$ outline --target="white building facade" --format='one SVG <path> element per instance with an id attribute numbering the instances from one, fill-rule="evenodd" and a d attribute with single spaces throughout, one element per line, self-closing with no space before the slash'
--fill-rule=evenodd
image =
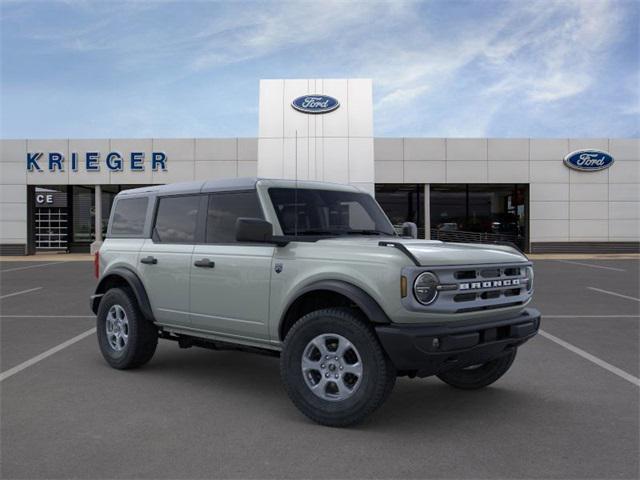
<path id="1" fill-rule="evenodd" d="M 0 139 L 0 255 L 21 255 L 50 250 L 88 251 L 92 243 L 101 241 L 113 198 L 120 190 L 136 186 L 192 180 L 250 176 L 305 179 L 349 183 L 374 194 L 395 225 L 409 220 L 418 224 L 420 236 L 451 241 L 492 242 L 509 241 L 531 252 L 638 252 L 640 243 L 640 139 L 610 138 L 497 139 L 493 138 L 374 138 L 373 129 L 372 81 L 364 79 L 310 79 L 302 80 L 261 80 L 258 138 L 103 139 Z M 570 162 L 581 154 L 594 157 L 595 168 L 579 170 Z"/>

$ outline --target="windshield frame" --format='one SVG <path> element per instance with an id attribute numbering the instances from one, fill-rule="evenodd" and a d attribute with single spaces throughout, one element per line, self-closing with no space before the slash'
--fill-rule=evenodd
<path id="1" fill-rule="evenodd" d="M 373 196 L 366 192 L 355 190 L 347 190 L 317 187 L 313 188 L 306 187 L 294 188 L 287 186 L 270 186 L 265 190 L 283 236 L 300 238 L 301 242 L 314 239 L 359 236 L 396 237 L 398 236 L 391 222 Z M 322 207 L 326 208 L 339 202 L 326 197 L 345 197 L 344 202 L 355 202 L 362 207 L 368 217 L 367 221 L 373 222 L 374 228 L 356 228 L 324 224 L 317 224 L 310 228 L 295 228 L 284 220 L 282 208 L 283 202 L 275 195 L 284 194 L 290 194 L 292 201 L 296 194 L 296 189 L 298 195 L 307 196 L 314 193 L 324 200 L 333 200 L 329 202 L 322 202 Z M 321 215 L 319 209 L 314 216 L 318 221 Z M 313 204 L 311 201 L 307 201 L 300 207 L 305 209 L 304 205 Z M 293 218 L 298 218 L 297 211 Z M 330 215 L 335 212 L 324 212 Z"/>

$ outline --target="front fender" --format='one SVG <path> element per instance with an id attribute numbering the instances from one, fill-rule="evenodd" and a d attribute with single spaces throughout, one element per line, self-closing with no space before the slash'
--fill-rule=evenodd
<path id="1" fill-rule="evenodd" d="M 379 324 L 389 324 L 390 320 L 384 311 L 376 301 L 366 292 L 360 288 L 348 282 L 339 280 L 321 280 L 309 284 L 297 290 L 283 310 L 279 324 L 281 326 L 289 310 L 294 303 L 305 294 L 315 291 L 331 291 L 342 295 L 350 299 L 354 304 L 358 306 L 371 322 Z"/>

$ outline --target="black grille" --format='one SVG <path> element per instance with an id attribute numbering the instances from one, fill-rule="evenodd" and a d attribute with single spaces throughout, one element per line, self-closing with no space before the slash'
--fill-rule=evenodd
<path id="1" fill-rule="evenodd" d="M 485 269 L 480 271 L 480 275 L 484 278 L 492 278 L 499 277 L 500 275 L 500 269 Z"/>

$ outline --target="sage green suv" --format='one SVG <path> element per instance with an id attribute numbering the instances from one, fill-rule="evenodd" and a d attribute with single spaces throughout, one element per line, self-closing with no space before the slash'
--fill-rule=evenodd
<path id="1" fill-rule="evenodd" d="M 533 269 L 527 257 L 511 246 L 446 243 L 415 239 L 415 225 L 407 223 L 400 237 L 372 196 L 354 187 L 327 183 L 253 178 L 191 182 L 126 190 L 116 195 L 105 241 L 96 257 L 97 287 L 90 306 L 96 314 L 99 347 L 106 361 L 117 370 L 142 366 L 152 358 L 159 339 L 176 341 L 182 347 L 200 346 L 217 350 L 232 349 L 279 355 L 282 380 L 293 403 L 312 420 L 325 425 L 346 426 L 362 421 L 386 400 L 398 376 L 423 377 L 434 375 L 456 388 L 477 389 L 495 382 L 512 366 L 518 347 L 538 332 L 540 312 L 528 307 L 533 291 Z"/>

